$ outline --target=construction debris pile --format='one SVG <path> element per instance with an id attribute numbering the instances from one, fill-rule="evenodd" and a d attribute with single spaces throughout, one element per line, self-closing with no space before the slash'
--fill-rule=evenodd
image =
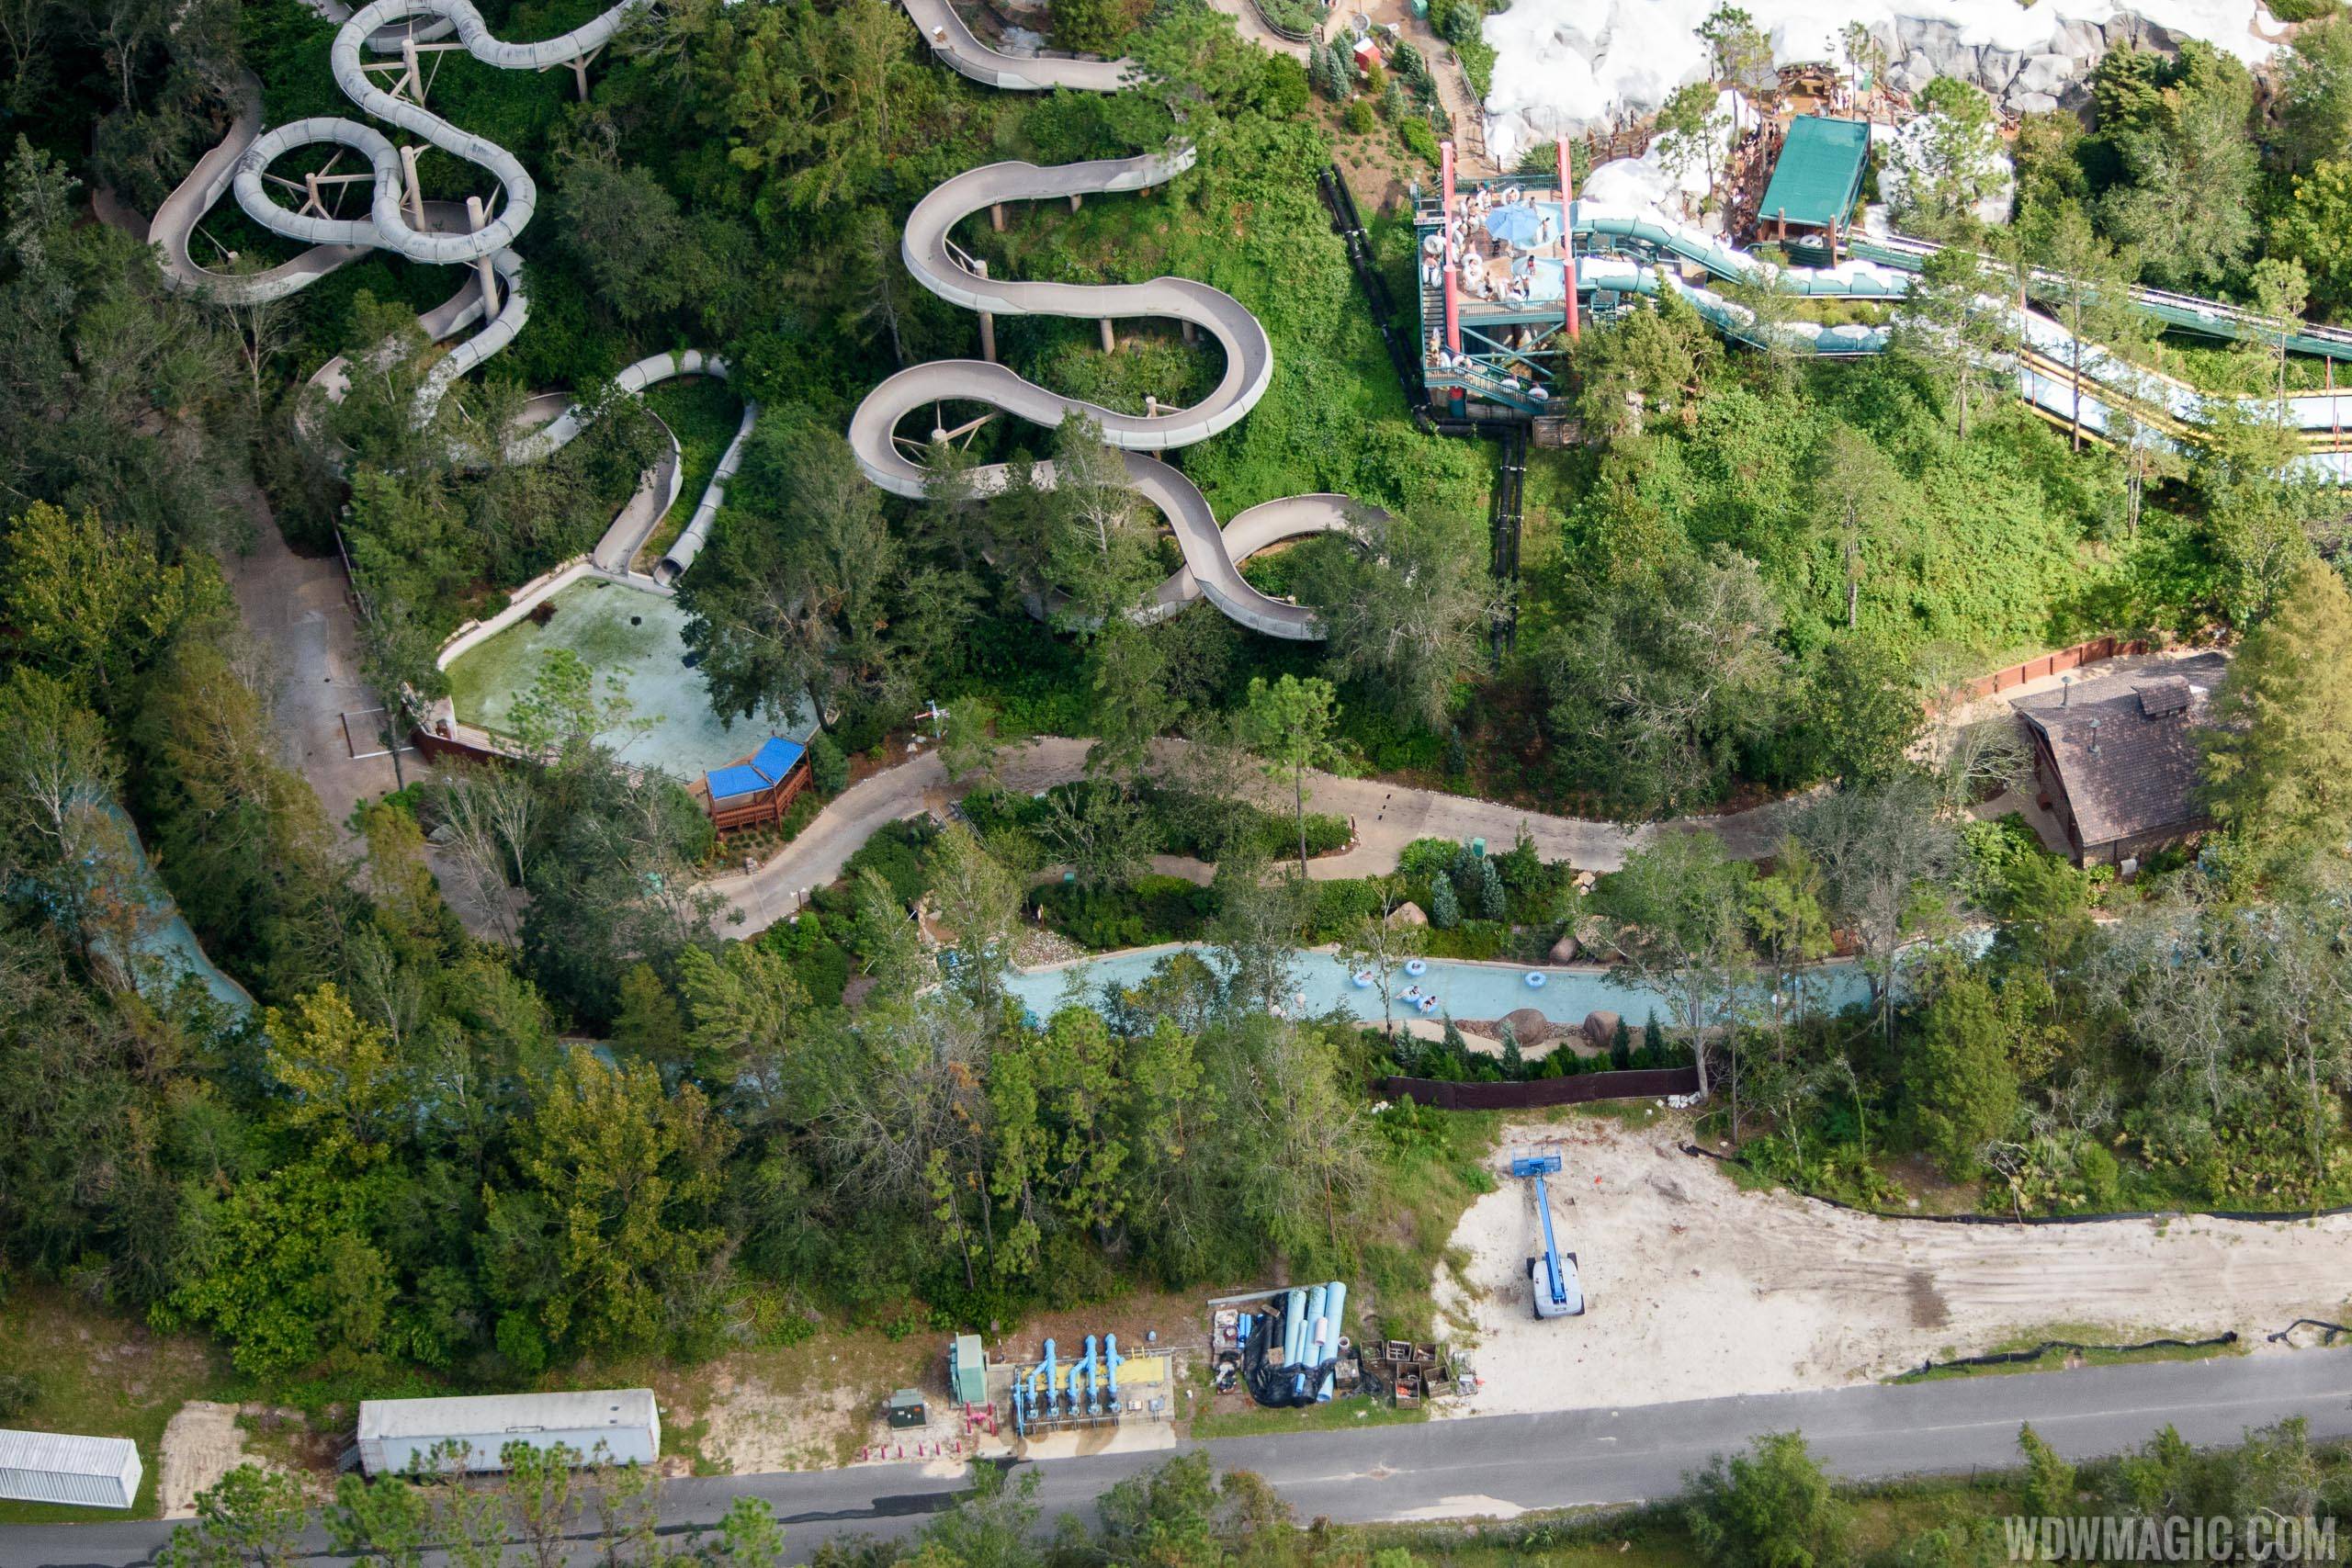
<path id="1" fill-rule="evenodd" d="M 1452 1392 L 1453 1371 L 1436 1345 L 1399 1340 L 1386 1340 L 1360 1348 L 1359 1358 L 1363 1381 L 1374 1389 L 1390 1394 L 1398 1406 L 1411 1406 L 1428 1396 Z"/>

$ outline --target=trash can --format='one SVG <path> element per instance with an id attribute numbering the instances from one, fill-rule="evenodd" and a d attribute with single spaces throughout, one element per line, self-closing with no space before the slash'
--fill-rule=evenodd
<path id="1" fill-rule="evenodd" d="M 1473 839 L 1469 843 L 1474 855 L 1483 858 L 1487 852 L 1487 840 L 1482 837 Z"/>

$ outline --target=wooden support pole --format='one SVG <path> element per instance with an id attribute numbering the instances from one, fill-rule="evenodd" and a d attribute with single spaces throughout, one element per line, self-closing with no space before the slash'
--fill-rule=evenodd
<path id="1" fill-rule="evenodd" d="M 1108 354 L 1115 352 L 1116 344 L 1112 320 L 1108 318 L 1101 318 L 1100 322 L 1102 347 L 1103 353 Z"/>
<path id="2" fill-rule="evenodd" d="M 993 312 L 980 310 L 978 316 L 983 359 L 989 363 L 997 363 Z M 988 262 L 983 258 L 975 258 L 973 265 L 978 276 L 984 279 L 988 276 Z"/>
<path id="3" fill-rule="evenodd" d="M 1080 210 L 1082 198 L 1080 193 L 1071 193 L 1069 197 L 1070 210 L 1075 213 Z"/>
<path id="4" fill-rule="evenodd" d="M 1181 322 L 1181 331 L 1183 343 L 1188 345 L 1196 344 L 1198 336 L 1196 325 L 1191 320 L 1185 320 Z"/>
<path id="5" fill-rule="evenodd" d="M 578 101 L 586 102 L 589 96 L 588 77 L 586 73 L 587 61 L 584 56 L 574 58 L 570 63 L 575 76 Z"/>
<path id="6" fill-rule="evenodd" d="M 414 100 L 421 105 L 424 96 L 424 84 L 419 62 L 419 53 L 413 36 L 405 36 L 401 41 L 401 55 L 404 71 L 404 82 Z"/>
<path id="7" fill-rule="evenodd" d="M 426 224 L 424 201 L 417 168 L 417 153 L 414 145 L 406 145 L 401 148 L 401 157 L 411 212 L 412 224 L 421 232 L 424 231 Z"/>
<path id="8" fill-rule="evenodd" d="M 990 223 L 993 231 L 1000 233 L 1006 231 L 1006 218 L 1002 202 L 991 203 L 989 209 Z"/>
<path id="9" fill-rule="evenodd" d="M 495 317 L 499 309 L 498 281 L 491 256 L 485 254 L 478 259 L 476 264 L 483 305 L 483 319 L 486 323 Z M 488 222 L 487 213 L 480 196 L 469 195 L 466 199 L 466 208 L 469 230 L 479 232 Z"/>

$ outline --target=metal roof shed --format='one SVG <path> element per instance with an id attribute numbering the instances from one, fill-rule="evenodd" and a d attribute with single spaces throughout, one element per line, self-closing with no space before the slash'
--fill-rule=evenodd
<path id="1" fill-rule="evenodd" d="M 503 1470 L 503 1449 L 517 1440 L 543 1450 L 560 1444 L 581 1454 L 582 1463 L 652 1464 L 660 1453 L 658 1406 L 651 1390 L 643 1388 L 530 1394 L 362 1401 L 356 1432 L 361 1464 L 370 1476 L 438 1465 L 434 1450 L 447 1444 L 465 1448 L 465 1468 L 476 1472 Z"/>
<path id="2" fill-rule="evenodd" d="M 0 1499 L 127 1509 L 134 1505 L 143 1471 L 136 1444 L 130 1439 L 0 1428 Z"/>
<path id="3" fill-rule="evenodd" d="M 1758 212 L 1758 224 L 1774 224 L 1781 238 L 1789 226 L 1828 231 L 1833 238 L 1842 231 L 1860 194 L 1868 159 L 1871 129 L 1866 122 L 1814 116 L 1793 116 Z"/>

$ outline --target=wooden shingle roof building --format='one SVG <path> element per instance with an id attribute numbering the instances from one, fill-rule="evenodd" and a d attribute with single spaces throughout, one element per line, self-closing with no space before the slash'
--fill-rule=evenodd
<path id="1" fill-rule="evenodd" d="M 2018 699 L 2014 704 L 2033 746 L 2041 803 L 2064 827 L 2077 864 L 2118 863 L 2147 854 L 2211 825 L 2199 802 L 2200 762 L 2195 732 L 2227 667 L 2227 655 L 2213 651 L 2170 661 L 2161 666 L 2078 682 L 2064 690 Z"/>

